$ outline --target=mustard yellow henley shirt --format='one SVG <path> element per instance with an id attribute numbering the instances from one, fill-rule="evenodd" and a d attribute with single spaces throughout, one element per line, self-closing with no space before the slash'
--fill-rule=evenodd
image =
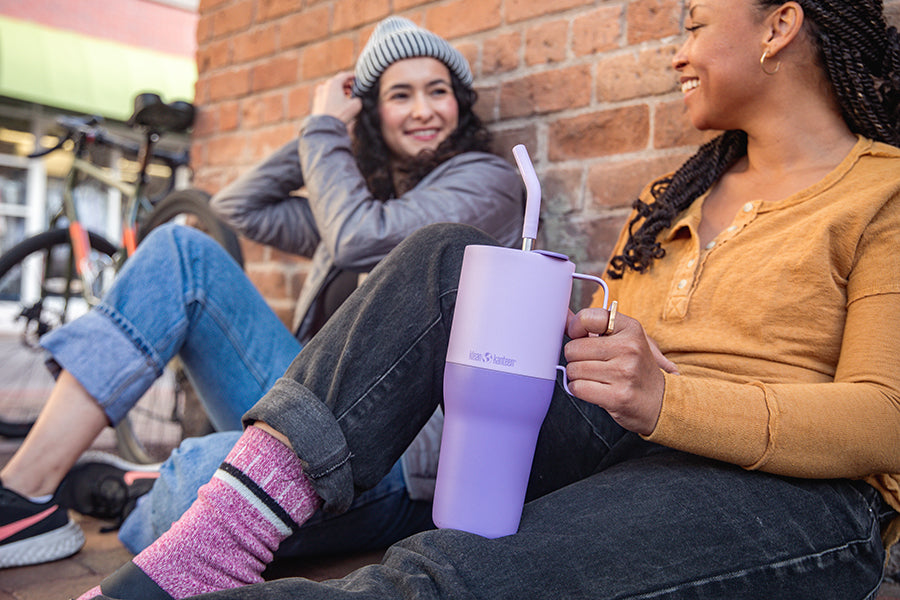
<path id="1" fill-rule="evenodd" d="M 814 186 L 778 202 L 749 201 L 716 239 L 701 249 L 697 232 L 704 196 L 700 197 L 659 236 L 666 254 L 641 275 L 628 270 L 621 280 L 609 280 L 611 297 L 619 302 L 619 311 L 639 320 L 665 355 L 679 366 L 680 375 L 666 374 L 666 389 L 657 426 L 647 439 L 673 448 L 772 473 L 807 478 L 861 478 L 877 488 L 892 507 L 900 511 L 900 149 L 861 138 L 840 165 Z M 886 544 L 900 538 L 900 519 L 885 532 Z M 621 252 L 628 228 L 621 233 L 614 254 Z M 641 197 L 650 203 L 649 185 Z"/>

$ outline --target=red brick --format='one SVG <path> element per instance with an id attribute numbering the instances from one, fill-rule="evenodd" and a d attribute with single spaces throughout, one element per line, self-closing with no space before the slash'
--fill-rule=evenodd
<path id="1" fill-rule="evenodd" d="M 608 58 L 601 58 L 596 63 L 597 101 L 618 101 L 670 93 L 679 89 L 677 74 L 672 67 L 671 61 L 676 49 L 673 45 L 660 48 L 641 51 L 637 55 L 630 53 L 613 55 Z"/>
<path id="2" fill-rule="evenodd" d="M 494 140 L 493 145 L 493 150 L 499 156 L 514 165 L 514 159 L 512 153 L 512 148 L 517 145 L 521 144 L 525 145 L 534 160 L 537 149 L 537 132 L 534 123 L 510 129 L 497 130 L 493 131 Z"/>
<path id="3" fill-rule="evenodd" d="M 354 63 L 354 45 L 351 37 L 343 36 L 335 38 L 331 38 L 310 45 L 303 50 L 301 62 L 301 71 L 303 79 L 309 80 L 347 70 L 353 69 Z"/>
<path id="4" fill-rule="evenodd" d="M 455 48 L 461 53 L 468 63 L 473 72 L 477 77 L 477 72 L 479 45 L 474 42 L 462 42 L 454 45 Z"/>
<path id="5" fill-rule="evenodd" d="M 229 134 L 216 136 L 206 141 L 207 149 L 207 162 L 211 165 L 230 165 L 239 164 L 246 159 L 247 154 L 245 150 L 247 145 L 245 136 L 241 134 Z"/>
<path id="6" fill-rule="evenodd" d="M 395 13 L 404 10 L 431 2 L 434 0 L 394 0 L 393 4 Z"/>
<path id="7" fill-rule="evenodd" d="M 279 29 L 282 48 L 288 48 L 309 43 L 313 41 L 325 39 L 329 34 L 330 11 L 329 7 L 323 6 L 287 17 L 279 21 Z"/>
<path id="8" fill-rule="evenodd" d="M 483 42 L 481 69 L 482 75 L 492 75 L 511 71 L 518 67 L 522 36 L 519 32 L 510 32 L 492 36 Z"/>
<path id="9" fill-rule="evenodd" d="M 257 5 L 257 21 L 262 22 L 278 18 L 301 10 L 302 4 L 299 0 L 258 0 Z"/>
<path id="10" fill-rule="evenodd" d="M 260 265 L 249 265 L 246 270 L 247 276 L 262 295 L 271 301 L 288 298 L 286 286 L 287 286 L 286 274 L 278 265 L 266 264 Z"/>
<path id="11" fill-rule="evenodd" d="M 654 124 L 654 134 L 653 147 L 662 149 L 685 146 L 697 146 L 716 136 L 720 132 L 702 132 L 693 127 L 688 117 L 683 101 L 679 99 L 674 101 L 658 104 L 655 109 Z"/>
<path id="12" fill-rule="evenodd" d="M 262 125 L 277 123 L 284 119 L 285 113 L 285 98 L 283 92 L 276 92 L 265 96 L 255 95 L 243 100 L 240 107 L 241 115 L 241 125 L 244 130 L 256 128 Z"/>
<path id="13" fill-rule="evenodd" d="M 213 35 L 213 30 L 212 26 L 213 22 L 212 16 L 201 15 L 198 19 L 196 38 L 198 45 L 202 45 L 210 40 Z"/>
<path id="14" fill-rule="evenodd" d="M 203 169 L 208 166 L 208 157 L 206 139 L 202 142 L 196 138 L 192 138 L 190 149 L 190 165 L 195 173 L 192 180 L 192 185 L 201 187 L 201 189 L 208 189 L 202 185 L 203 175 L 208 172 Z"/>
<path id="15" fill-rule="evenodd" d="M 225 101 L 219 104 L 218 111 L 218 130 L 221 132 L 228 132 L 237 130 L 239 126 L 238 101 Z"/>
<path id="16" fill-rule="evenodd" d="M 573 53 L 577 56 L 590 55 L 617 48 L 622 37 L 622 7 L 613 5 L 602 7 L 594 11 L 579 16 L 573 19 L 573 36 L 572 45 Z"/>
<path id="17" fill-rule="evenodd" d="M 259 130 L 252 131 L 247 142 L 248 148 L 248 156 L 251 163 L 257 162 L 269 155 L 279 148 L 292 138 L 297 135 L 297 127 L 291 123 L 282 123 L 280 125 Z"/>
<path id="18" fill-rule="evenodd" d="M 295 83 L 299 77 L 299 60 L 294 53 L 286 55 L 281 54 L 255 66 L 251 69 L 252 88 L 253 92 L 271 89 Z"/>
<path id="19" fill-rule="evenodd" d="M 377 21 L 389 15 L 391 11 L 389 0 L 337 0 L 333 5 L 334 9 L 332 31 L 340 32 L 355 28 L 363 24 Z"/>
<path id="20" fill-rule="evenodd" d="M 448 40 L 465 35 L 492 29 L 501 24 L 501 0 L 453 0 L 452 2 L 428 8 L 426 12 L 425 27 Z"/>
<path id="21" fill-rule="evenodd" d="M 476 86 L 476 91 L 478 95 L 478 99 L 474 107 L 474 111 L 485 124 L 489 124 L 497 120 L 497 107 L 499 99 L 499 89 L 494 86 Z"/>
<path id="22" fill-rule="evenodd" d="M 592 0 L 507 0 L 505 4 L 505 15 L 508 22 L 513 23 L 569 9 L 578 6 L 593 4 Z"/>
<path id="23" fill-rule="evenodd" d="M 260 262 L 265 256 L 267 247 L 242 236 L 241 235 L 240 240 L 241 249 L 244 259 L 245 265 L 251 265 Z"/>
<path id="24" fill-rule="evenodd" d="M 577 66 L 542 72 L 503 83 L 501 91 L 500 113 L 502 118 L 522 117 L 585 106 L 589 103 L 591 94 L 590 85 L 591 80 L 590 67 L 586 65 Z"/>
<path id="25" fill-rule="evenodd" d="M 268 56 L 274 53 L 277 48 L 278 40 L 278 29 L 276 25 L 271 24 L 263 27 L 258 27 L 251 30 L 240 32 L 232 38 L 234 46 L 233 58 L 235 62 L 246 62 Z"/>
<path id="26" fill-rule="evenodd" d="M 547 216 L 564 216 L 570 213 L 582 210 L 583 206 L 582 197 L 582 177 L 583 167 L 551 167 L 541 171 L 542 193 L 543 200 L 542 205 L 542 213 Z"/>
<path id="27" fill-rule="evenodd" d="M 292 88 L 288 93 L 287 104 L 288 102 L 287 114 L 288 118 L 293 119 L 301 118 L 306 116 L 310 113 L 313 90 L 313 86 L 303 85 Z"/>
<path id="28" fill-rule="evenodd" d="M 220 106 L 215 106 L 206 105 L 204 106 L 198 106 L 196 111 L 194 123 L 192 129 L 192 138 L 205 137 L 217 131 L 219 126 L 219 116 Z"/>
<path id="29" fill-rule="evenodd" d="M 678 34 L 681 30 L 681 18 L 684 6 L 683 0 L 634 0 L 628 4 L 627 11 L 628 44 L 635 44 L 643 41 L 659 39 Z"/>
<path id="30" fill-rule="evenodd" d="M 526 32 L 525 61 L 527 65 L 545 64 L 563 61 L 566 57 L 569 20 L 557 20 L 540 24 L 530 28 Z"/>
<path id="31" fill-rule="evenodd" d="M 661 176 L 678 168 L 693 152 L 685 152 L 672 155 L 655 156 L 624 161 L 606 161 L 593 166 L 589 169 L 587 182 L 588 198 L 587 207 L 599 210 L 610 207 L 617 208 L 629 207 L 648 183 Z"/>
<path id="32" fill-rule="evenodd" d="M 214 36 L 218 38 L 231 33 L 249 28 L 252 24 L 253 20 L 254 3 L 253 0 L 244 0 L 236 4 L 224 8 L 214 13 L 212 27 Z"/>
<path id="33" fill-rule="evenodd" d="M 551 161 L 557 161 L 592 158 L 638 151 L 646 148 L 649 141 L 649 109 L 645 104 L 595 112 L 574 117 L 560 119 L 549 124 L 549 145 L 548 156 Z"/>
<path id="34" fill-rule="evenodd" d="M 232 40 L 225 38 L 210 43 L 198 49 L 196 57 L 197 63 L 198 73 L 205 73 L 226 67 L 232 63 Z"/>
<path id="35" fill-rule="evenodd" d="M 250 90 L 250 70 L 246 68 L 239 68 L 212 74 L 208 78 L 209 92 L 209 101 L 215 101 L 228 98 L 240 97 L 244 95 Z"/>
<path id="36" fill-rule="evenodd" d="M 199 0 L 198 7 L 198 11 L 201 15 L 212 11 L 218 8 L 222 5 L 228 2 L 230 0 Z"/>

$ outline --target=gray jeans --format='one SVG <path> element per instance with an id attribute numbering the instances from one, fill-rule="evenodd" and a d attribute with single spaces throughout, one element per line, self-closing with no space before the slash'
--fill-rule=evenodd
<path id="1" fill-rule="evenodd" d="M 864 483 L 846 480 L 802 480 L 757 472 L 650 444 L 619 427 L 604 410 L 567 395 L 558 384 L 539 439 L 520 531 L 514 535 L 492 540 L 453 529 L 420 533 L 391 547 L 380 566 L 368 567 L 339 580 L 319 583 L 294 578 L 209 595 L 218 599 L 283 598 L 424 599 L 578 598 L 849 599 L 874 598 L 880 583 L 884 558 L 879 526 L 892 514 L 876 491 Z M 357 493 L 380 482 L 441 400 L 443 365 L 464 246 L 495 243 L 481 232 L 464 226 L 438 224 L 413 235 L 375 269 L 360 288 L 295 359 L 284 377 L 244 418 L 263 420 L 288 436 L 329 509 L 343 510 Z"/>

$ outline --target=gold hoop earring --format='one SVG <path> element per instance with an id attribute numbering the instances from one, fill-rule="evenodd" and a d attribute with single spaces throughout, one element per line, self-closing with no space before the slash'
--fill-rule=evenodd
<path id="1" fill-rule="evenodd" d="M 771 76 L 775 74 L 779 71 L 782 63 L 778 61 L 774 70 L 767 70 L 765 64 L 766 60 L 768 57 L 768 48 L 763 53 L 760 59 L 760 64 L 762 71 L 766 74 Z"/>

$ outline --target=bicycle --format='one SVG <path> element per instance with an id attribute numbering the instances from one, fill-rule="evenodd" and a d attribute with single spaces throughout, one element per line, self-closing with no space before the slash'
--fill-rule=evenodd
<path id="1" fill-rule="evenodd" d="M 127 124 L 142 135 L 140 144 L 111 135 L 101 126 L 99 117 L 60 117 L 57 122 L 64 132 L 52 147 L 30 153 L 29 158 L 41 158 L 72 143 L 73 160 L 63 184 L 62 205 L 52 216 L 47 230 L 27 238 L 0 255 L 0 300 L 17 299 L 19 308 L 13 313 L 15 340 L 5 339 L 0 386 L 0 436 L 14 438 L 25 437 L 54 382 L 43 364 L 38 338 L 97 304 L 117 271 L 151 230 L 168 221 L 182 220 L 214 237 L 242 266 L 242 255 L 237 237 L 208 207 L 209 194 L 195 188 L 173 191 L 176 168 L 188 164 L 188 152 L 170 152 L 154 147 L 164 133 L 185 133 L 194 121 L 194 106 L 186 102 L 165 103 L 155 94 L 139 94 L 134 100 L 134 111 Z M 161 460 L 183 437 L 208 432 L 208 422 L 180 368 L 174 364 L 116 429 L 116 448 L 129 460 L 146 463 Z M 118 245 L 83 226 L 75 200 L 75 191 L 86 182 L 119 191 L 122 196 L 122 240 Z M 95 164 L 91 152 L 110 148 L 138 161 L 135 181 Z M 162 193 L 148 194 L 150 164 L 163 164 L 170 170 Z"/>

